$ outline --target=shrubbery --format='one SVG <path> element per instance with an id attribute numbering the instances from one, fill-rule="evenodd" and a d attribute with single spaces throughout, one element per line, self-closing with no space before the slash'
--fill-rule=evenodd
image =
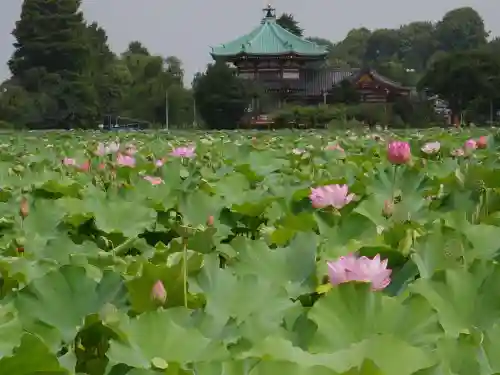
<path id="1" fill-rule="evenodd" d="M 296 127 L 305 128 L 328 127 L 353 127 L 365 125 L 371 126 L 380 125 L 387 125 L 394 128 L 416 127 L 420 128 L 443 123 L 443 118 L 439 118 L 432 110 L 428 104 L 424 102 L 414 102 L 407 100 L 403 100 L 392 103 L 363 103 L 352 105 L 337 104 L 333 105 L 307 106 L 292 106 L 286 107 L 274 113 L 273 116 L 276 128 L 289 127 L 291 123 Z"/>

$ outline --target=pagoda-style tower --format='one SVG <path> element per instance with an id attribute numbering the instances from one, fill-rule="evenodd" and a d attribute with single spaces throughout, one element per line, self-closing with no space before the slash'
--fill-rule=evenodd
<path id="1" fill-rule="evenodd" d="M 305 83 L 305 70 L 318 69 L 324 64 L 328 53 L 323 47 L 297 36 L 280 26 L 276 21 L 276 10 L 270 6 L 263 9 L 264 15 L 261 24 L 249 33 L 227 43 L 212 48 L 211 54 L 214 60 L 221 60 L 235 65 L 240 76 L 245 78 L 254 80 L 262 85 L 267 92 L 271 93 L 272 99 L 267 108 L 261 108 L 258 102 L 254 104 L 254 109 L 261 113 L 268 112 L 280 107 L 286 101 L 303 97 L 306 90 Z"/>

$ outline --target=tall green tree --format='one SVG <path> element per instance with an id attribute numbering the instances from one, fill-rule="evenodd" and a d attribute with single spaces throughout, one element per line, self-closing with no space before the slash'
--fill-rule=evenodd
<path id="1" fill-rule="evenodd" d="M 394 59 L 399 51 L 400 45 L 400 37 L 397 30 L 389 29 L 379 29 L 370 34 L 366 43 L 366 47 L 364 56 L 364 60 L 367 64 Z"/>
<path id="2" fill-rule="evenodd" d="M 168 99 L 169 107 L 169 125 L 182 125 L 193 122 L 192 94 L 183 87 L 183 75 L 182 62 L 175 55 L 165 58 L 161 56 L 146 54 L 139 50 L 129 48 L 122 56 L 121 61 L 126 67 L 130 80 L 125 91 L 122 103 L 122 115 L 159 124 L 164 124 L 166 120 L 166 104 Z"/>
<path id="3" fill-rule="evenodd" d="M 365 28 L 352 29 L 343 40 L 335 44 L 331 51 L 330 50 L 329 61 L 334 65 L 341 66 L 345 65 L 347 68 L 352 67 L 361 67 L 363 63 L 368 41 L 371 35 L 371 31 Z"/>
<path id="4" fill-rule="evenodd" d="M 196 77 L 193 88 L 198 110 L 208 128 L 217 129 L 234 129 L 243 116 L 251 100 L 251 94 L 244 80 L 234 75 L 233 70 L 228 67 L 224 62 L 217 62 L 208 66 L 206 72 Z"/>
<path id="5" fill-rule="evenodd" d="M 15 50 L 9 62 L 9 66 L 15 81 L 33 96 L 35 103 L 50 103 L 43 106 L 39 118 L 28 125 L 39 128 L 56 127 L 92 127 L 97 115 L 97 95 L 93 87 L 89 71 L 91 55 L 91 46 L 88 39 L 87 28 L 80 8 L 81 0 L 60 0 L 56 1 L 36 0 L 24 0 L 22 7 L 20 20 L 16 24 L 13 34 L 16 40 L 14 44 Z"/>
<path id="6" fill-rule="evenodd" d="M 432 22 L 413 22 L 403 26 L 399 30 L 399 36 L 400 42 L 398 58 L 401 61 L 405 68 L 412 69 L 418 72 L 423 72 L 427 67 L 429 60 L 437 49 L 438 44 L 434 36 L 435 26 Z"/>
<path id="7" fill-rule="evenodd" d="M 165 63 L 167 66 L 167 70 L 171 75 L 179 80 L 179 83 L 182 83 L 184 78 L 184 69 L 183 69 L 181 60 L 175 56 L 170 56 L 165 59 Z"/>
<path id="8" fill-rule="evenodd" d="M 455 115 L 462 113 L 474 100 L 480 97 L 492 99 L 499 96 L 500 70 L 500 61 L 498 57 L 486 51 L 478 50 L 470 51 L 449 53 L 438 59 L 426 73 L 418 85 L 421 90 L 426 89 L 432 93 L 438 95 L 449 103 L 449 107 Z"/>
<path id="9" fill-rule="evenodd" d="M 279 17 L 278 17 L 276 22 L 282 27 L 292 33 L 302 38 L 304 31 L 299 25 L 299 22 L 295 20 L 293 15 L 291 14 L 284 13 Z"/>
<path id="10" fill-rule="evenodd" d="M 127 79 L 123 77 L 123 71 L 121 68 L 121 63 L 111 49 L 108 43 L 108 39 L 106 31 L 95 22 L 87 26 L 87 36 L 90 47 L 90 65 L 89 70 L 94 87 L 97 93 L 98 101 L 98 115 L 101 119 L 105 115 L 112 114 L 119 115 L 120 105 L 126 89 Z"/>
<path id="11" fill-rule="evenodd" d="M 125 54 L 129 54 L 142 55 L 149 56 L 150 54 L 148 49 L 139 41 L 131 41 L 128 46 L 127 51 L 125 51 Z"/>
<path id="12" fill-rule="evenodd" d="M 306 40 L 310 41 L 316 44 L 325 48 L 329 52 L 333 50 L 334 46 L 334 45 L 330 40 L 318 37 L 307 37 Z"/>
<path id="13" fill-rule="evenodd" d="M 79 74 L 86 70 L 90 56 L 90 46 L 86 39 L 86 27 L 80 7 L 81 0 L 60 0 L 56 1 L 36 0 L 24 0 L 22 7 L 20 20 L 16 22 L 15 28 L 12 34 L 15 38 L 14 46 L 15 50 L 8 64 L 12 73 L 16 77 L 22 77 L 26 72 L 34 67 L 43 67 L 48 73 L 69 74 Z"/>
<path id="14" fill-rule="evenodd" d="M 479 48 L 486 45 L 488 34 L 485 29 L 484 21 L 480 15 L 471 7 L 461 7 L 453 10 L 447 13 L 440 22 L 436 25 L 435 36 L 439 49 L 449 52 L 464 51 Z"/>

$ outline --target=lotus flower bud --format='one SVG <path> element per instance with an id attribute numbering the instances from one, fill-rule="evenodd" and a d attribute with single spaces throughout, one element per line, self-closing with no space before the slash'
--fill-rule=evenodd
<path id="1" fill-rule="evenodd" d="M 487 148 L 488 141 L 488 137 L 486 136 L 481 136 L 476 143 L 477 148 L 479 149 L 483 149 Z"/>
<path id="2" fill-rule="evenodd" d="M 214 216 L 212 215 L 210 215 L 207 220 L 207 225 L 209 226 L 213 226 L 214 224 Z"/>
<path id="3" fill-rule="evenodd" d="M 394 209 L 394 205 L 392 201 L 390 200 L 385 200 L 384 205 L 383 212 L 383 216 L 388 217 L 392 216 Z"/>
<path id="4" fill-rule="evenodd" d="M 157 280 L 153 287 L 151 291 L 151 298 L 155 301 L 157 301 L 162 304 L 166 302 L 167 298 L 167 293 L 165 288 L 161 280 Z"/>
<path id="5" fill-rule="evenodd" d="M 464 149 L 467 153 L 467 151 L 472 151 L 476 149 L 477 148 L 477 144 L 475 140 L 473 139 L 468 139 L 464 144 Z"/>
<path id="6" fill-rule="evenodd" d="M 29 213 L 29 205 L 28 201 L 26 197 L 22 197 L 20 205 L 20 214 L 23 219 L 27 217 Z"/>
<path id="7" fill-rule="evenodd" d="M 410 146 L 407 142 L 399 141 L 393 141 L 388 144 L 387 151 L 387 156 L 389 161 L 393 164 L 399 165 L 400 164 L 405 164 L 409 162 L 411 158 L 411 151 Z"/>

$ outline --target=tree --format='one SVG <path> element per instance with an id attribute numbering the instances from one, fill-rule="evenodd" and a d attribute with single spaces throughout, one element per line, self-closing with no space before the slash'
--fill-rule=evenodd
<path id="1" fill-rule="evenodd" d="M 334 44 L 330 41 L 326 39 L 318 37 L 309 37 L 305 39 L 323 47 L 329 52 L 333 50 L 334 46 Z"/>
<path id="2" fill-rule="evenodd" d="M 399 51 L 400 43 L 400 37 L 397 30 L 387 29 L 379 29 L 370 34 L 366 43 L 366 48 L 364 56 L 364 62 L 369 64 L 374 62 L 385 61 L 392 59 L 396 56 Z"/>
<path id="3" fill-rule="evenodd" d="M 150 54 L 148 50 L 141 42 L 137 41 L 133 41 L 129 43 L 128 48 L 125 54 L 129 54 L 142 55 L 149 56 Z"/>
<path id="4" fill-rule="evenodd" d="M 334 45 L 334 46 L 329 55 L 329 61 L 333 63 L 333 65 L 340 65 L 345 64 L 349 67 L 361 67 L 365 54 L 367 43 L 371 35 L 371 31 L 365 28 L 352 29 L 347 35 L 345 39 Z"/>
<path id="5" fill-rule="evenodd" d="M 94 72 L 97 71 L 101 72 L 106 69 L 109 65 L 113 63 L 116 57 L 109 47 L 106 31 L 94 22 L 87 26 L 86 31 L 89 47 L 89 55 L 90 57 L 89 62 L 90 66 L 89 70 Z"/>
<path id="6" fill-rule="evenodd" d="M 472 51 L 448 53 L 434 63 L 419 83 L 418 87 L 422 90 L 426 89 L 447 101 L 454 115 L 461 114 L 475 98 L 487 96 L 491 98 L 498 96 L 498 84 L 500 81 L 500 61 L 497 56 L 487 52 L 476 50 Z"/>
<path id="7" fill-rule="evenodd" d="M 97 95 L 94 89 L 89 71 L 91 55 L 91 45 L 87 28 L 80 10 L 80 0 L 60 0 L 56 1 L 34 0 L 25 0 L 22 6 L 21 17 L 12 33 L 16 39 L 14 44 L 15 50 L 9 64 L 15 82 L 28 92 L 40 113 L 29 125 L 40 128 L 73 126 L 78 127 L 90 127 L 97 116 Z"/>
<path id="8" fill-rule="evenodd" d="M 447 52 L 464 51 L 478 48 L 486 45 L 488 34 L 485 29 L 484 21 L 480 15 L 471 7 L 461 7 L 453 10 L 447 13 L 443 18 L 436 26 L 435 37 L 440 49 Z"/>
<path id="9" fill-rule="evenodd" d="M 299 26 L 299 22 L 295 20 L 293 15 L 291 14 L 283 13 L 277 20 L 278 25 L 279 25 L 293 34 L 297 36 L 302 37 L 303 36 L 303 32 L 304 30 Z"/>
<path id="10" fill-rule="evenodd" d="M 102 118 L 104 115 L 115 114 L 119 108 L 119 104 L 123 97 L 126 83 L 126 79 L 123 79 L 123 70 L 120 70 L 118 58 L 111 50 L 109 46 L 106 31 L 94 22 L 87 26 L 87 35 L 90 46 L 90 67 L 89 69 L 94 86 L 97 93 L 98 101 L 98 117 Z"/>
<path id="11" fill-rule="evenodd" d="M 181 84 L 183 82 L 184 74 L 184 69 L 183 69 L 181 60 L 177 57 L 175 56 L 170 56 L 165 59 L 165 63 L 167 64 L 167 71 L 174 77 L 178 79 Z"/>
<path id="12" fill-rule="evenodd" d="M 356 104 L 360 102 L 360 96 L 359 91 L 355 88 L 353 84 L 350 80 L 344 79 L 337 85 L 332 88 L 331 92 L 333 99 L 336 103 L 352 104 Z"/>
<path id="13" fill-rule="evenodd" d="M 398 57 L 402 62 L 405 68 L 412 69 L 421 72 L 425 70 L 430 59 L 437 49 L 437 42 L 434 37 L 435 27 L 433 23 L 429 22 L 413 22 L 409 24 L 402 26 L 399 31 L 400 44 Z"/>
<path id="14" fill-rule="evenodd" d="M 128 81 L 121 104 L 123 116 L 145 120 L 157 124 L 164 124 L 166 119 L 166 101 L 168 97 L 169 109 L 169 124 L 182 125 L 193 122 L 193 98 L 191 92 L 183 87 L 183 75 L 182 62 L 175 56 L 164 58 L 163 56 L 146 54 L 140 49 L 135 51 L 140 53 L 132 53 L 131 48 L 122 55 L 120 62 L 128 74 Z"/>
<path id="15" fill-rule="evenodd" d="M 60 0 L 56 1 L 36 0 L 25 0 L 22 6 L 21 17 L 12 33 L 16 40 L 14 44 L 15 51 L 9 62 L 9 67 L 13 75 L 21 79 L 26 72 L 34 67 L 44 67 L 48 73 L 80 74 L 86 69 L 90 55 L 90 47 L 86 39 L 86 28 L 80 8 L 80 0 Z"/>
<path id="16" fill-rule="evenodd" d="M 233 70 L 228 67 L 224 62 L 217 62 L 208 66 L 206 72 L 198 76 L 195 81 L 193 88 L 198 110 L 204 121 L 210 129 L 234 129 L 243 116 L 250 102 L 251 98 L 244 81 L 240 78 L 234 75 Z"/>

